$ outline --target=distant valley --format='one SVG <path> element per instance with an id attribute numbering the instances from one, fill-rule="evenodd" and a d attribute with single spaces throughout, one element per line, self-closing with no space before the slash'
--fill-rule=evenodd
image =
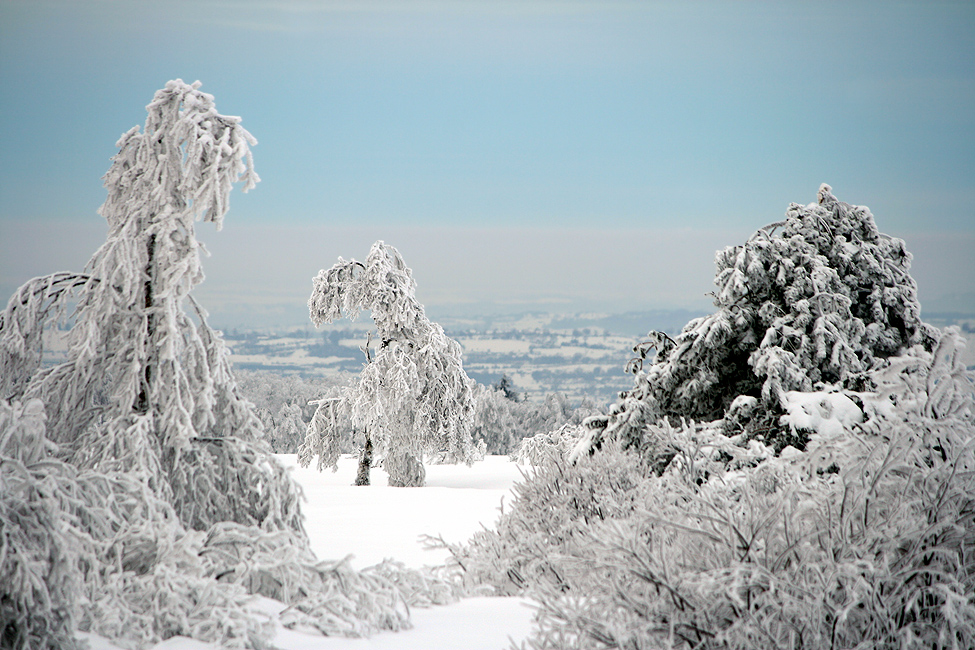
<path id="1" fill-rule="evenodd" d="M 617 315 L 595 314 L 523 314 L 486 317 L 439 318 L 447 334 L 462 345 L 465 371 L 481 384 L 495 384 L 505 375 L 512 379 L 516 389 L 531 399 L 540 400 L 552 392 L 563 393 L 574 403 L 587 396 L 602 404 L 613 403 L 619 393 L 632 385 L 632 377 L 623 369 L 633 355 L 632 348 L 650 328 L 676 334 L 688 320 L 701 314 L 683 311 L 656 311 Z M 371 321 L 363 319 L 356 322 L 342 321 L 316 331 L 310 327 L 279 331 L 224 331 L 234 365 L 243 369 L 272 371 L 284 374 L 298 374 L 306 378 L 351 376 L 361 370 L 365 358 L 361 348 L 365 344 Z"/>

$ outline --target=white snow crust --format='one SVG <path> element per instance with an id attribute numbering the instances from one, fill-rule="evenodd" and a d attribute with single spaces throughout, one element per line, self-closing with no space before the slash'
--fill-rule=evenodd
<path id="1" fill-rule="evenodd" d="M 787 414 L 782 416 L 783 422 L 789 424 L 794 430 L 799 429 L 813 431 L 824 436 L 839 435 L 844 429 L 851 430 L 853 425 L 863 421 L 863 412 L 849 397 L 839 392 L 806 392 L 790 391 L 785 393 Z"/>

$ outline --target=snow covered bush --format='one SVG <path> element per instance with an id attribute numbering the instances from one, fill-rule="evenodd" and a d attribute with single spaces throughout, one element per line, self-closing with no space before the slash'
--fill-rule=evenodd
<path id="1" fill-rule="evenodd" d="M 578 424 L 565 424 L 557 430 L 528 436 L 521 441 L 512 455 L 512 460 L 522 464 L 537 466 L 541 465 L 553 454 L 559 458 L 569 457 L 571 452 L 585 434 L 585 428 Z"/>
<path id="2" fill-rule="evenodd" d="M 75 629 L 96 632 L 134 648 L 179 634 L 230 644 L 260 646 L 268 633 L 266 617 L 246 610 L 247 592 L 235 583 L 218 583 L 200 559 L 203 548 L 201 537 L 172 522 L 177 518 L 171 507 L 147 489 L 145 477 L 136 473 L 80 469 L 59 459 L 59 447 L 46 437 L 44 406 L 37 398 L 24 404 L 0 402 L 0 578 L 0 621 L 4 648 L 77 647 Z"/>
<path id="3" fill-rule="evenodd" d="M 255 405 L 256 412 L 263 425 L 265 437 L 273 452 L 281 454 L 296 454 L 306 435 L 307 427 L 317 407 L 312 403 L 323 396 L 328 396 L 349 383 L 346 377 L 331 377 L 309 380 L 297 375 L 282 375 L 274 372 L 236 369 L 235 373 L 241 395 Z M 352 427 L 348 420 L 340 435 L 342 453 L 350 453 L 352 449 Z"/>
<path id="4" fill-rule="evenodd" d="M 72 468 L 50 458 L 51 446 L 45 438 L 43 405 L 37 399 L 25 404 L 0 402 L 0 559 L 0 647 L 21 650 L 32 648 L 72 648 L 79 647 L 72 634 L 79 611 L 74 595 L 80 592 L 80 577 L 77 565 L 82 554 L 78 549 L 84 547 L 84 537 L 75 535 L 59 505 L 51 499 L 60 484 L 73 478 Z"/>
<path id="5" fill-rule="evenodd" d="M 586 569 L 565 560 L 579 554 L 578 545 L 587 543 L 589 529 L 597 521 L 628 516 L 640 501 L 638 488 L 648 471 L 635 451 L 622 451 L 617 443 L 610 443 L 603 451 L 572 466 L 557 446 L 537 446 L 533 465 L 523 482 L 515 483 L 511 509 L 503 508 L 495 528 L 478 532 L 465 544 L 445 546 L 452 552 L 454 565 L 460 570 L 469 589 L 488 585 L 494 593 L 500 595 L 518 594 L 527 589 L 531 594 L 541 583 L 550 584 L 557 590 L 567 589 L 578 582 L 574 578 Z"/>
<path id="6" fill-rule="evenodd" d="M 424 456 L 428 453 L 441 454 L 447 462 L 473 462 L 476 451 L 470 437 L 475 405 L 474 383 L 463 370 L 460 344 L 446 336 L 440 326 L 430 321 L 415 296 L 416 283 L 398 250 L 380 241 L 374 244 L 364 263 L 340 258 L 337 264 L 315 277 L 309 303 L 310 317 L 316 326 L 347 316 L 353 319 L 366 310 L 371 312 L 380 344 L 373 358 L 369 338 L 364 349 L 368 360 L 356 383 L 343 392 L 340 399 L 323 399 L 308 429 L 308 436 L 299 453 L 299 462 L 306 467 L 317 455 L 319 468 L 336 465 L 339 410 L 348 408 L 353 426 L 365 433 L 357 484 L 368 484 L 369 469 L 375 452 L 389 475 L 390 486 L 422 486 L 425 481 Z"/>
<path id="7" fill-rule="evenodd" d="M 104 181 L 109 195 L 100 210 L 109 227 L 107 241 L 93 256 L 84 273 L 58 273 L 29 281 L 12 296 L 0 318 L 0 471 L 4 485 L 0 497 L 3 640 L 17 647 L 70 645 L 74 629 L 97 632 L 129 647 L 140 647 L 179 634 L 232 646 L 263 647 L 270 631 L 268 616 L 249 610 L 250 594 L 261 594 L 297 606 L 311 598 L 320 604 L 338 600 L 354 603 L 337 614 L 326 606 L 311 607 L 307 618 L 331 633 L 405 627 L 404 595 L 393 581 L 336 579 L 331 565 L 317 561 L 310 549 L 299 510 L 300 490 L 264 443 L 262 426 L 251 404 L 240 397 L 223 343 L 189 293 L 203 278 L 193 224 L 200 219 L 221 226 L 233 184 L 241 179 L 248 190 L 258 181 L 248 147 L 255 142 L 235 118 L 217 114 L 212 97 L 177 79 L 155 94 L 144 129 L 134 128 L 124 135 Z M 44 365 L 43 330 L 60 324 L 70 325 L 66 361 Z M 71 299 L 77 304 L 69 318 L 66 312 Z"/>
<path id="8" fill-rule="evenodd" d="M 876 363 L 917 344 L 931 350 L 935 339 L 934 329 L 921 321 L 916 285 L 909 272 L 912 257 L 902 240 L 880 233 L 868 208 L 839 202 L 826 184 L 821 187 L 817 202 L 806 206 L 791 204 L 783 221 L 760 228 L 744 245 L 729 247 L 716 254 L 716 313 L 690 321 L 676 339 L 655 331 L 634 350 L 639 354 L 631 363 L 636 382 L 603 423 L 606 431 L 591 440 L 597 446 L 605 435 L 638 443 L 645 425 L 664 417 L 714 420 L 724 417 L 738 396 L 756 397 L 755 408 L 743 426 L 755 435 L 776 435 L 786 391 L 809 391 L 826 383 L 852 389 L 863 389 L 866 374 Z M 644 364 L 653 349 L 656 353 L 651 362 Z"/>
<path id="9" fill-rule="evenodd" d="M 961 648 L 975 645 L 975 440 L 973 379 L 953 359 L 957 334 L 949 331 L 940 340 L 936 356 L 919 347 L 871 374 L 880 391 L 864 394 L 860 422 L 844 413 L 819 413 L 814 424 L 804 408 L 815 402 L 833 404 L 832 393 L 794 395 L 793 421 L 812 427 L 807 451 L 774 456 L 769 448 L 760 462 L 702 480 L 686 463 L 672 463 L 664 474 L 645 479 L 641 502 L 631 516 L 597 522 L 564 564 L 587 569 L 568 588 L 537 580 L 535 596 L 541 603 L 538 629 L 530 644 L 534 648 L 653 647 L 745 648 L 766 647 Z M 723 436 L 718 427 L 700 435 L 717 443 Z"/>
<path id="10" fill-rule="evenodd" d="M 487 454 L 505 454 L 510 452 L 520 439 L 524 438 L 526 433 L 519 425 L 515 411 L 520 404 L 512 400 L 502 391 L 492 386 L 478 385 L 476 389 L 476 407 L 472 432 L 472 440 L 483 441 Z"/>
<path id="11" fill-rule="evenodd" d="M 568 425 L 577 426 L 588 417 L 600 412 L 592 400 L 586 397 L 578 406 L 572 406 L 564 394 L 554 393 L 545 396 L 542 402 L 511 399 L 510 387 L 507 392 L 502 384 L 490 387 L 478 386 L 477 399 L 472 437 L 475 441 L 484 443 L 487 453 L 500 455 L 505 454 L 519 455 L 518 449 L 523 441 L 533 436 L 550 434 Z"/>
<path id="12" fill-rule="evenodd" d="M 869 373 L 877 391 L 793 393 L 784 397 L 791 408 L 782 425 L 809 429 L 806 452 L 789 447 L 781 453 L 740 433 L 730 439 L 719 422 L 671 427 L 665 421 L 654 434 L 671 444 L 670 460 L 662 470 L 648 465 L 648 458 L 612 439 L 598 453 L 570 462 L 554 449 L 516 489 L 516 498 L 493 529 L 478 533 L 468 544 L 451 549 L 470 583 L 491 585 L 497 593 L 525 593 L 539 604 L 536 629 L 526 645 L 533 648 L 801 648 L 816 647 L 903 648 L 968 648 L 975 642 L 975 382 L 958 361 L 959 334 L 947 330 L 930 353 L 920 345 Z"/>

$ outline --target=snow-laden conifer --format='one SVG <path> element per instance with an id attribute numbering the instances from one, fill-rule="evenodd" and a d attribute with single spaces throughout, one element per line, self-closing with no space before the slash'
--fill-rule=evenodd
<path id="1" fill-rule="evenodd" d="M 460 344 L 446 336 L 441 326 L 430 321 L 415 296 L 416 283 L 400 252 L 381 241 L 374 243 L 364 263 L 340 258 L 330 269 L 320 271 L 314 280 L 309 303 L 310 318 L 316 326 L 347 316 L 354 319 L 363 311 L 370 311 L 376 326 L 378 348 L 373 354 L 370 337 L 364 349 L 368 359 L 356 383 L 343 392 L 340 399 L 323 399 L 309 427 L 308 436 L 299 454 L 299 461 L 306 467 L 317 455 L 319 468 L 336 465 L 339 410 L 348 408 L 354 426 L 365 432 L 358 484 L 367 484 L 372 453 L 382 460 L 392 486 L 419 486 L 425 483 L 424 455 L 428 453 L 439 453 L 446 462 L 473 462 L 476 453 L 470 439 L 475 403 L 475 385 L 463 369 Z"/>
<path id="2" fill-rule="evenodd" d="M 300 621 L 331 633 L 359 634 L 408 626 L 407 606 L 414 597 L 396 586 L 411 579 L 387 568 L 379 577 L 356 574 L 345 562 L 319 563 L 310 549 L 299 511 L 300 490 L 264 443 L 262 425 L 251 404 L 240 397 L 222 340 L 189 293 L 203 278 L 194 226 L 198 219 L 221 225 L 234 182 L 243 181 L 245 191 L 258 181 L 248 148 L 255 142 L 235 118 L 217 114 L 212 97 L 177 79 L 155 94 L 144 129 L 134 128 L 124 135 L 104 181 L 109 194 L 100 212 L 108 223 L 108 238 L 82 273 L 58 273 L 29 281 L 14 294 L 0 317 L 0 399 L 0 626 L 4 647 L 68 647 L 74 629 L 93 631 L 136 648 L 179 634 L 233 646 L 263 647 L 270 631 L 268 616 L 249 610 L 250 594 L 261 594 L 296 606 Z M 44 365 L 44 331 L 60 324 L 69 325 L 66 361 Z M 71 300 L 77 301 L 69 319 L 66 310 Z"/>
<path id="3" fill-rule="evenodd" d="M 909 272 L 912 257 L 902 240 L 880 233 L 868 208 L 838 201 L 825 183 L 819 190 L 817 202 L 808 205 L 790 204 L 784 219 L 759 229 L 742 245 L 725 248 L 716 254 L 715 313 L 689 322 L 675 339 L 656 331 L 634 349 L 639 354 L 629 366 L 636 375 L 634 388 L 625 393 L 609 418 L 594 424 L 593 432 L 579 450 L 583 453 L 606 436 L 619 437 L 640 447 L 646 424 L 664 417 L 709 420 L 722 418 L 739 395 L 758 398 L 754 430 L 775 422 L 784 409 L 784 394 L 789 391 L 808 391 L 827 384 L 860 390 L 876 360 L 886 359 L 917 343 L 929 349 L 935 340 L 936 330 L 921 321 L 916 284 Z"/>

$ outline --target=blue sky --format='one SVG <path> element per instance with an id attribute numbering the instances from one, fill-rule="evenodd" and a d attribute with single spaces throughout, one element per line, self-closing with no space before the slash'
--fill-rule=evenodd
<path id="1" fill-rule="evenodd" d="M 439 299 L 496 303 L 509 293 L 518 301 L 591 301 L 608 293 L 594 288 L 575 296 L 571 286 L 593 275 L 627 287 L 600 309 L 703 305 L 715 245 L 737 243 L 757 227 L 779 218 L 790 202 L 810 203 L 821 181 L 830 183 L 841 200 L 870 206 L 882 230 L 907 239 L 925 298 L 941 308 L 975 309 L 973 293 L 975 224 L 975 2 L 408 2 L 122 1 L 0 0 L 0 229 L 5 230 L 0 285 L 7 291 L 50 254 L 52 238 L 66 237 L 83 265 L 89 254 L 71 228 L 103 228 L 95 212 L 105 196 L 100 182 L 120 134 L 145 120 L 144 106 L 168 79 L 201 80 L 222 113 L 237 115 L 260 142 L 253 152 L 263 182 L 252 194 L 235 194 L 223 233 L 199 232 L 215 255 L 205 263 L 214 295 L 231 290 L 215 284 L 250 276 L 269 295 L 306 295 L 311 275 L 340 255 L 362 258 L 372 240 L 396 232 L 407 260 Z M 689 278 L 669 278 L 671 295 L 651 288 L 659 279 L 634 280 L 644 267 L 683 269 L 697 234 L 702 249 Z M 236 227 L 235 247 L 275 230 L 282 243 L 259 254 L 217 256 L 217 240 Z M 322 241 L 298 260 L 282 232 Z M 506 251 L 511 238 L 539 241 L 535 261 L 528 246 Z M 464 286 L 439 270 L 466 263 Z M 269 285 L 272 265 L 286 286 Z M 473 240 L 475 250 L 446 252 Z M 938 259 L 921 259 L 926 245 Z"/>

